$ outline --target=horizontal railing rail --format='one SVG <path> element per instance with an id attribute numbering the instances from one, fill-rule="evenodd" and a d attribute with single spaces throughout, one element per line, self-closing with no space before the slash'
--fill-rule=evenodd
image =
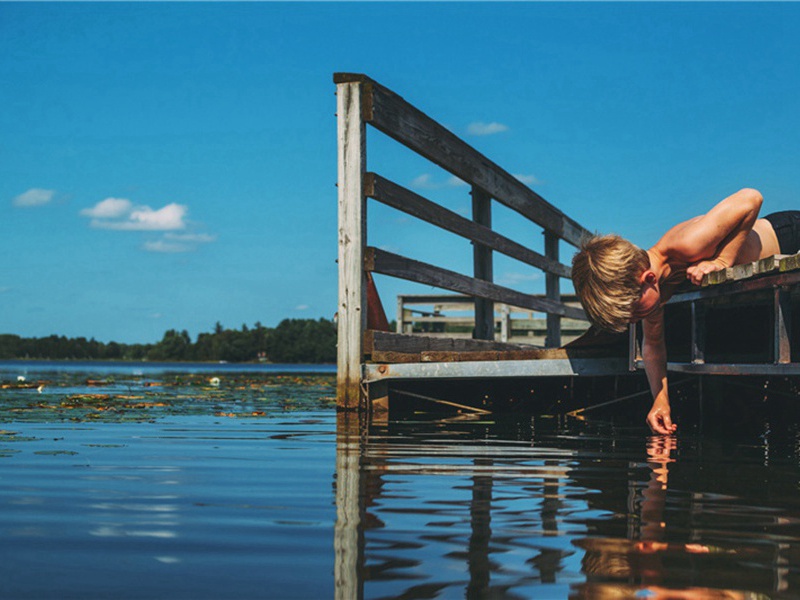
<path id="1" fill-rule="evenodd" d="M 524 293 L 483 280 L 472 278 L 455 272 L 391 253 L 377 248 L 368 247 L 364 266 L 367 270 L 415 282 L 462 293 L 475 297 L 493 300 L 536 311 L 577 319 L 585 319 L 584 310 L 539 296 Z"/>
<path id="2" fill-rule="evenodd" d="M 367 173 L 365 177 L 365 194 L 383 204 L 401 211 L 467 239 L 549 273 L 565 278 L 571 277 L 571 269 L 560 263 L 530 249 L 500 234 L 485 226 L 464 217 L 374 173 Z"/>
<path id="3" fill-rule="evenodd" d="M 579 246 L 584 238 L 592 233 L 559 210 L 502 168 L 473 148 L 450 131 L 396 94 L 365 75 L 348 73 L 338 73 L 334 75 L 334 83 L 359 83 L 363 85 L 364 94 L 362 114 L 364 121 L 469 184 L 479 187 L 496 200 L 519 213 L 575 246 Z"/>

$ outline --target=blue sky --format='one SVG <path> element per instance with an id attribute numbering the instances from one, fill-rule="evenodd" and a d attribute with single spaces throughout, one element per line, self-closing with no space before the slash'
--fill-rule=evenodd
<path id="1" fill-rule="evenodd" d="M 32 336 L 59 334 L 125 342 L 156 342 L 168 328 L 187 329 L 193 336 L 214 326 L 275 325 L 283 318 L 331 318 L 336 310 L 336 132 L 333 72 L 365 72 L 437 119 L 589 229 L 618 232 L 647 247 L 673 223 L 706 211 L 713 203 L 745 185 L 763 191 L 766 211 L 798 208 L 800 195 L 800 4 L 792 3 L 439 3 L 1 3 L 0 11 L 0 167 L 0 332 Z M 383 207 L 370 205 L 370 244 L 465 272 L 471 267 L 471 246 Z M 369 132 L 369 167 L 465 215 L 469 210 L 469 189 L 375 133 Z M 498 257 L 495 280 L 531 292 L 543 291 L 542 277 L 518 263 Z M 499 207 L 494 216 L 499 231 L 540 250 L 541 230 Z M 423 293 L 430 289 L 380 277 L 377 282 L 391 318 L 396 293 Z"/>

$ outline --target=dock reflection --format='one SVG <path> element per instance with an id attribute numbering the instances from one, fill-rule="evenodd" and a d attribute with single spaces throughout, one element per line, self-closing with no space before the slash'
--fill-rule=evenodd
<path id="1" fill-rule="evenodd" d="M 530 417 L 498 424 L 490 415 L 370 424 L 353 413 L 339 413 L 337 427 L 335 562 L 335 597 L 344 600 L 379 597 L 566 597 L 579 598 L 632 597 L 646 592 L 648 598 L 737 598 L 767 591 L 784 595 L 798 590 L 797 574 L 782 565 L 798 555 L 798 534 L 794 526 L 771 539 L 755 532 L 730 531 L 730 515 L 748 511 L 757 519 L 775 514 L 775 508 L 755 506 L 752 498 L 735 499 L 719 509 L 720 497 L 730 491 L 734 480 L 692 464 L 674 474 L 680 454 L 676 437 L 604 436 L 578 423 L 542 425 Z M 671 489 L 673 475 L 678 476 L 678 487 Z"/>

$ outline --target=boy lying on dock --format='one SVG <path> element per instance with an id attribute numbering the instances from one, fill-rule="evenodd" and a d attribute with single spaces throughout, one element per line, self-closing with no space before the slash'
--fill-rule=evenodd
<path id="1" fill-rule="evenodd" d="M 630 323 L 643 321 L 644 338 L 643 351 L 645 370 L 654 401 L 646 422 L 655 433 L 670 434 L 678 428 L 671 420 L 667 383 L 667 360 L 664 333 L 664 304 L 685 279 L 699 286 L 707 273 L 778 254 L 796 254 L 800 248 L 800 211 L 785 211 L 757 218 L 764 198 L 755 189 L 743 189 L 721 201 L 707 213 L 676 225 L 667 231 L 653 247 L 646 251 L 616 235 L 595 236 L 585 241 L 581 249 L 573 258 L 572 275 L 575 290 L 588 317 L 597 327 L 616 332 L 624 332 Z"/>

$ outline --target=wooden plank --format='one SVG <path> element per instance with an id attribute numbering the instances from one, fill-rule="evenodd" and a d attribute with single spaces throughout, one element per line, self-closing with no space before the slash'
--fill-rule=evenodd
<path id="1" fill-rule="evenodd" d="M 667 367 L 668 372 L 674 372 L 709 375 L 744 376 L 760 375 L 773 376 L 795 376 L 800 375 L 800 363 L 779 364 L 769 363 L 705 363 L 701 364 L 668 362 Z M 643 369 L 643 363 L 638 363 L 638 368 Z"/>
<path id="2" fill-rule="evenodd" d="M 800 269 L 800 254 L 793 255 L 787 256 L 780 260 L 779 270 L 782 272 L 792 271 L 795 270 Z"/>
<path id="3" fill-rule="evenodd" d="M 729 279 L 736 281 L 752 277 L 756 273 L 755 268 L 758 262 L 752 262 L 733 266 L 730 269 L 730 275 Z"/>
<path id="4" fill-rule="evenodd" d="M 361 402 L 362 331 L 366 328 L 366 285 L 363 261 L 366 239 L 366 199 L 363 193 L 363 177 L 365 172 L 366 140 L 365 126 L 361 118 L 361 85 L 357 83 L 344 83 L 337 86 L 338 187 L 338 265 L 337 372 L 337 406 L 343 409 L 357 409 Z"/>
<path id="5" fill-rule="evenodd" d="M 365 192 L 368 197 L 472 241 L 502 253 L 512 258 L 550 273 L 566 278 L 571 278 L 571 268 L 530 249 L 502 235 L 479 223 L 474 222 L 374 173 L 367 173 L 365 183 Z"/>
<path id="6" fill-rule="evenodd" d="M 381 131 L 471 185 L 480 187 L 495 199 L 564 239 L 576 247 L 591 233 L 541 197 L 535 192 L 438 123 L 393 92 L 371 79 L 356 74 L 335 74 L 334 80 L 355 79 L 362 81 L 365 93 L 363 118 Z"/>
<path id="7" fill-rule="evenodd" d="M 546 318 L 547 320 L 547 332 L 545 345 L 550 348 L 560 347 L 561 343 L 561 335 L 560 316 L 555 314 L 548 314 Z M 545 231 L 545 255 L 555 262 L 559 262 L 559 240 L 557 236 L 549 231 Z M 560 302 L 560 282 L 559 277 L 548 273 L 545 277 L 546 291 L 546 295 L 549 300 L 556 302 Z"/>
<path id="8" fill-rule="evenodd" d="M 775 273 L 760 277 L 732 282 L 725 286 L 710 286 L 703 288 L 694 288 L 688 291 L 677 293 L 668 300 L 667 304 L 675 304 L 702 299 L 720 298 L 724 296 L 732 297 L 739 294 L 768 289 L 777 285 L 792 285 L 800 283 L 800 270 L 792 270 L 791 271 Z"/>
<path id="9" fill-rule="evenodd" d="M 445 293 L 447 294 L 402 294 L 398 296 L 406 304 L 442 304 L 446 303 L 459 304 L 471 304 L 472 298 L 463 294 Z M 578 306 L 579 302 L 576 295 L 572 294 L 562 294 L 562 301 Z M 511 310 L 515 312 L 530 312 L 530 309 L 521 309 L 511 306 Z"/>
<path id="10" fill-rule="evenodd" d="M 411 363 L 416 363 L 421 362 L 421 353 L 398 352 L 386 350 L 375 350 L 370 357 L 372 363 L 384 363 L 388 364 Z"/>
<path id="11" fill-rule="evenodd" d="M 474 298 L 474 324 L 473 338 L 483 340 L 494 340 L 494 304 L 491 299 L 483 298 Z M 493 264 L 492 249 L 486 245 L 473 242 L 473 260 L 474 278 L 493 283 Z M 472 186 L 472 208 L 473 220 L 475 224 L 491 229 L 491 198 L 479 188 Z"/>
<path id="12" fill-rule="evenodd" d="M 386 365 L 365 365 L 365 381 L 382 379 L 398 380 L 403 379 L 457 379 L 541 377 L 550 376 L 570 377 L 575 376 L 604 376 L 629 374 L 626 358 L 578 358 L 531 360 L 507 360 L 444 362 L 427 362 Z"/>
<path id="13" fill-rule="evenodd" d="M 761 259 L 756 262 L 755 272 L 759 274 L 764 274 L 779 270 L 780 266 L 780 262 L 782 259 L 787 257 L 787 255 L 778 254 Z"/>
<path id="14" fill-rule="evenodd" d="M 728 281 L 728 269 L 720 269 L 720 270 L 709 273 L 704 276 L 701 283 L 701 286 L 706 286 L 717 285 Z"/>
<path id="15" fill-rule="evenodd" d="M 506 319 L 505 315 L 500 314 L 494 317 L 495 324 L 499 324 L 507 320 L 509 328 L 515 331 L 534 331 L 546 333 L 547 327 L 547 323 L 546 319 L 539 318 L 531 319 Z M 458 316 L 454 317 L 438 316 L 420 316 L 416 317 L 407 318 L 407 322 L 418 324 L 440 323 L 450 325 L 470 326 L 474 325 L 474 318 L 467 316 Z M 577 331 L 582 332 L 588 329 L 588 322 L 569 319 L 562 319 L 562 332 L 573 331 Z"/>
<path id="16" fill-rule="evenodd" d="M 478 280 L 447 270 L 368 246 L 366 253 L 365 269 L 403 279 L 471 295 L 526 308 L 536 311 L 557 314 L 571 318 L 585 320 L 585 313 L 580 309 L 546 299 L 523 293 L 491 283 Z"/>
<path id="17" fill-rule="evenodd" d="M 788 271 L 800 268 L 800 255 L 779 255 L 770 256 L 750 263 L 745 263 L 710 273 L 704 276 L 701 285 L 704 287 L 710 285 L 715 285 L 732 281 L 738 281 L 756 276 L 763 275 L 778 271 Z"/>
<path id="18" fill-rule="evenodd" d="M 421 352 L 421 362 L 458 362 L 481 361 L 526 360 L 545 360 L 587 358 L 600 358 L 608 356 L 598 349 L 567 350 L 560 348 L 537 349 L 514 351 L 504 351 L 462 352 L 456 353 L 452 352 L 432 351 Z"/>
<path id="19" fill-rule="evenodd" d="M 514 351 L 530 349 L 530 346 L 497 342 L 486 340 L 476 340 L 469 338 L 436 337 L 423 335 L 399 334 L 369 330 L 364 333 L 364 347 L 367 353 L 373 354 L 377 351 L 387 351 L 413 353 L 428 351 L 463 352 L 472 351 Z"/>

